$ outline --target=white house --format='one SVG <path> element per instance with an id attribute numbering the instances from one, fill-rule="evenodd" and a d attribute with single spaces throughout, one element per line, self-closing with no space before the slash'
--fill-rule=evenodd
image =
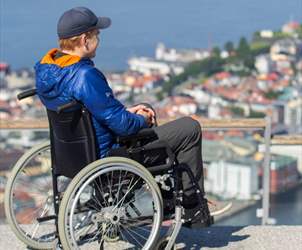
<path id="1" fill-rule="evenodd" d="M 267 73 L 271 72 L 273 64 L 272 62 L 269 54 L 264 54 L 256 57 L 255 62 L 255 66 L 257 70 L 260 74 L 269 74 Z"/>
<path id="2" fill-rule="evenodd" d="M 211 99 L 211 95 L 208 92 L 204 91 L 201 87 L 196 87 L 192 89 L 186 89 L 188 88 L 183 89 L 183 93 L 188 95 L 194 98 L 194 100 L 200 104 L 209 104 Z"/>
<path id="3" fill-rule="evenodd" d="M 263 38 L 272 38 L 274 34 L 272 30 L 261 30 L 260 32 L 260 36 Z"/>
<path id="4" fill-rule="evenodd" d="M 225 199 L 229 199 L 234 198 L 241 200 L 247 200 L 251 199 L 253 195 L 258 191 L 258 184 L 257 167 L 255 162 L 251 161 L 246 161 L 245 163 L 227 162 L 223 160 L 212 162 L 208 165 L 207 170 L 207 178 L 205 184 L 206 191 L 212 193 L 221 197 Z"/>
<path id="5" fill-rule="evenodd" d="M 133 57 L 128 60 L 128 64 L 130 68 L 130 70 L 139 72 L 143 74 L 149 74 L 156 73 L 162 75 L 174 74 L 178 75 L 184 71 L 184 65 L 182 65 L 178 63 L 171 63 L 163 61 L 145 57 Z"/>
<path id="6" fill-rule="evenodd" d="M 300 131 L 295 131 L 298 132 L 302 132 L 302 97 L 299 97 L 292 100 L 289 100 L 287 104 L 285 105 L 284 114 L 284 121 L 285 125 L 292 127 L 300 128 Z"/>
<path id="7" fill-rule="evenodd" d="M 163 43 L 159 43 L 155 51 L 155 57 L 157 60 L 161 60 L 171 62 L 176 62 L 189 63 L 195 61 L 204 59 L 210 56 L 210 52 L 208 50 L 198 49 L 184 49 L 166 48 L 166 47 Z"/>

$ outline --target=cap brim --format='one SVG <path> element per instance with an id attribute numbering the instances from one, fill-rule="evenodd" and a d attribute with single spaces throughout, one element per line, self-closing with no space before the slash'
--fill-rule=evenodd
<path id="1" fill-rule="evenodd" d="M 108 28 L 111 24 L 111 19 L 107 17 L 98 17 L 98 21 L 96 25 L 97 28 L 100 29 L 104 29 Z"/>

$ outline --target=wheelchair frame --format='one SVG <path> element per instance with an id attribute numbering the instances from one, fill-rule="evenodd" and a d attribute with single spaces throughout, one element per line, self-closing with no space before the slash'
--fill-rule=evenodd
<path id="1" fill-rule="evenodd" d="M 117 142 L 124 147 L 113 150 L 109 153 L 109 157 L 115 158 L 118 156 L 136 160 L 140 159 L 142 154 L 149 150 L 162 149 L 165 151 L 168 160 L 164 164 L 145 168 L 148 172 L 155 176 L 154 181 L 156 181 L 159 188 L 166 188 L 165 180 L 162 179 L 162 173 L 165 172 L 167 178 L 174 182 L 173 190 L 175 210 L 175 216 L 171 226 L 164 237 L 158 243 L 154 248 L 167 250 L 173 248 L 178 234 L 184 221 L 183 217 L 184 211 L 182 204 L 183 198 L 183 192 L 180 180 L 180 176 L 184 171 L 188 174 L 196 193 L 200 194 L 200 188 L 194 178 L 193 174 L 189 168 L 179 165 L 172 151 L 165 142 L 159 142 L 159 144 L 150 146 L 144 144 L 144 142 L 149 140 L 154 137 L 154 131 L 151 129 L 143 129 L 137 135 L 126 136 L 117 138 Z M 88 126 L 88 137 L 89 148 L 96 148 L 95 139 L 91 137 L 92 127 L 90 115 L 86 108 L 80 104 L 80 110 L 78 101 L 73 101 L 58 108 L 57 112 L 47 110 L 50 124 L 51 148 L 51 158 L 52 162 L 51 166 L 52 172 L 53 196 L 54 208 L 54 215 L 49 215 L 42 218 L 37 218 L 37 222 L 44 222 L 50 220 L 55 220 L 56 236 L 58 240 L 55 244 L 61 245 L 59 232 L 61 231 L 58 224 L 58 217 L 60 213 L 61 193 L 58 188 L 58 177 L 63 174 L 58 171 L 58 164 L 54 147 L 59 138 L 54 138 L 53 130 L 55 125 L 50 121 L 66 113 L 74 115 L 79 109 L 81 116 L 78 121 L 79 123 L 84 116 L 83 125 L 86 130 Z M 12 185 L 7 188 L 6 197 L 6 213 L 7 215 L 11 205 L 11 195 L 8 190 L 13 184 L 15 175 L 7 184 Z M 97 160 L 97 150 L 86 154 L 85 166 Z M 36 94 L 36 89 L 23 92 L 17 96 L 19 100 Z M 201 195 L 198 195 L 199 201 L 201 203 Z M 30 247 L 37 247 L 38 244 Z M 17 227 L 13 223 L 12 227 Z M 17 175 L 18 171 L 13 172 Z M 9 214 L 8 218 L 13 217 Z M 76 172 L 82 172 L 77 169 Z M 23 166 L 19 164 L 18 167 Z M 73 173 L 78 175 L 80 173 Z"/>

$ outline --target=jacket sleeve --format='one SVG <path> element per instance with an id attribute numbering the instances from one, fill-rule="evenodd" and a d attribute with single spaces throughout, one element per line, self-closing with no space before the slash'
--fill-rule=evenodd
<path id="1" fill-rule="evenodd" d="M 115 134 L 120 136 L 133 134 L 137 133 L 140 129 L 145 128 L 148 126 L 145 119 L 142 115 L 134 114 L 126 110 L 125 106 L 116 99 L 113 94 L 112 90 L 109 86 L 104 75 L 100 71 L 95 68 L 91 68 L 84 73 L 81 77 L 80 81 L 81 88 L 79 88 L 75 97 L 83 103 L 94 117 L 98 120 L 97 121 L 105 125 L 111 129 Z"/>

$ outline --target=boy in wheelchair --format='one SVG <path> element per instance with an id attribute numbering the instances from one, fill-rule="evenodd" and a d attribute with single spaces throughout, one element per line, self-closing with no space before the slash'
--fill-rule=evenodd
<path id="1" fill-rule="evenodd" d="M 99 44 L 99 37 L 100 31 L 109 27 L 111 23 L 110 19 L 105 17 L 96 17 L 92 11 L 83 7 L 78 7 L 66 11 L 59 20 L 57 27 L 60 49 L 52 49 L 35 65 L 37 92 L 41 100 L 48 110 L 56 111 L 58 107 L 75 100 L 85 106 L 91 115 L 100 159 L 110 155 L 110 151 L 120 148 L 121 144 L 115 141 L 117 136 L 129 136 L 137 133 L 142 129 L 152 126 L 155 136 L 143 144 L 151 146 L 163 141 L 168 144 L 175 156 L 179 166 L 189 171 L 184 171 L 182 175 L 183 197 L 183 205 L 185 209 L 186 226 L 208 226 L 214 223 L 208 208 L 207 201 L 204 197 L 203 180 L 203 169 L 201 153 L 201 128 L 198 122 L 189 117 L 184 117 L 160 126 L 155 126 L 156 120 L 154 109 L 146 104 L 142 104 L 127 108 L 116 99 L 102 72 L 95 68 L 92 59 L 96 54 L 96 50 Z M 145 154 L 143 159 L 137 159 L 145 166 L 151 166 L 164 160 L 160 151 L 152 151 L 153 153 Z M 173 209 L 169 207 L 170 192 L 162 191 L 164 197 L 168 204 L 165 209 L 167 214 Z M 198 194 L 190 178 L 190 171 L 200 188 Z"/>

